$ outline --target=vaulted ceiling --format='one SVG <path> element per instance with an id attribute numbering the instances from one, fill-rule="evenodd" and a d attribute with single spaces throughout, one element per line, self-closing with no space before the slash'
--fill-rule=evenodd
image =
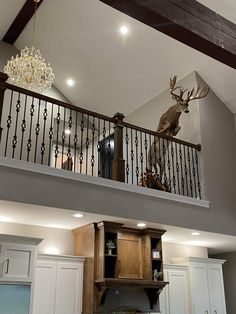
<path id="1" fill-rule="evenodd" d="M 176 74 L 181 78 L 193 71 L 197 71 L 206 82 L 234 113 L 236 113 L 236 91 L 235 87 L 236 71 L 229 67 L 188 47 L 133 19 L 113 9 L 97 0 L 44 0 L 38 10 L 36 30 L 36 47 L 40 49 L 42 54 L 51 64 L 56 75 L 55 86 L 75 105 L 110 115 L 118 111 L 129 114 L 160 93 L 168 87 L 169 77 Z M 0 14 L 0 38 L 2 38 L 24 3 L 24 0 L 2 0 Z M 17 49 L 22 49 L 26 45 L 31 45 L 32 18 L 15 43 Z M 125 24 L 129 29 L 128 34 L 122 35 L 118 29 Z M 227 0 L 225 7 L 232 7 L 232 13 L 236 8 L 234 1 Z M 69 78 L 75 79 L 74 87 L 68 87 L 65 81 Z M 203 4 L 209 5 L 211 1 L 201 0 Z M 225 14 L 230 12 L 227 9 Z"/>

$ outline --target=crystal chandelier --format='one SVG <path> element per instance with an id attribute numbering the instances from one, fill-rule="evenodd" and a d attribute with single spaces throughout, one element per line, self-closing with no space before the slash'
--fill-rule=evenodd
<path id="1" fill-rule="evenodd" d="M 35 7 L 32 38 L 32 43 L 31 48 L 26 47 L 21 51 L 19 56 L 17 55 L 14 59 L 13 57 L 9 60 L 4 68 L 4 72 L 9 76 L 8 81 L 13 84 L 20 86 L 24 88 L 37 91 L 42 92 L 50 88 L 53 83 L 55 76 L 51 67 L 50 64 L 45 62 L 41 55 L 40 51 L 35 49 L 33 45 L 34 40 L 35 28 L 37 5 L 41 0 L 33 0 L 35 3 Z"/>

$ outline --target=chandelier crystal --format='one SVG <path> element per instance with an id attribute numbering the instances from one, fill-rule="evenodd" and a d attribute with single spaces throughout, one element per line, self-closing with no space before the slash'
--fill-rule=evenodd
<path id="1" fill-rule="evenodd" d="M 49 63 L 46 63 L 44 59 L 41 55 L 40 51 L 35 49 L 32 44 L 30 48 L 26 47 L 21 51 L 19 57 L 17 53 L 15 58 L 12 57 L 4 68 L 4 73 L 8 74 L 8 82 L 22 87 L 28 89 L 37 91 L 42 92 L 50 88 L 53 83 L 55 76 L 51 67 Z M 32 39 L 32 43 L 34 38 L 35 28 L 35 24 L 37 4 L 40 0 L 34 0 L 35 4 L 34 22 Z"/>

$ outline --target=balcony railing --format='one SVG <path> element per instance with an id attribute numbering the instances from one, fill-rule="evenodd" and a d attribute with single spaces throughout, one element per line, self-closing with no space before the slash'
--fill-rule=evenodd
<path id="1" fill-rule="evenodd" d="M 110 117 L 77 107 L 49 97 L 6 83 L 7 75 L 0 73 L 0 154 L 3 156 L 35 163 L 88 175 L 111 179 L 135 185 L 154 188 L 178 194 L 197 198 L 201 198 L 201 189 L 199 171 L 199 157 L 200 145 L 196 145 L 127 123 L 122 114 L 117 113 L 114 117 Z"/>

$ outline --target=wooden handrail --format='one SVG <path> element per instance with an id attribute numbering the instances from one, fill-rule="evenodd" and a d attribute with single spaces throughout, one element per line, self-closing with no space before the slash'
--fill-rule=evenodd
<path id="1" fill-rule="evenodd" d="M 123 126 L 135 130 L 142 132 L 147 133 L 154 136 L 168 140 L 174 142 L 190 147 L 191 147 L 199 151 L 201 151 L 201 145 L 199 144 L 195 144 L 185 141 L 163 134 L 159 132 L 150 130 L 142 127 L 137 126 L 133 124 L 125 122 L 123 122 Z"/>

